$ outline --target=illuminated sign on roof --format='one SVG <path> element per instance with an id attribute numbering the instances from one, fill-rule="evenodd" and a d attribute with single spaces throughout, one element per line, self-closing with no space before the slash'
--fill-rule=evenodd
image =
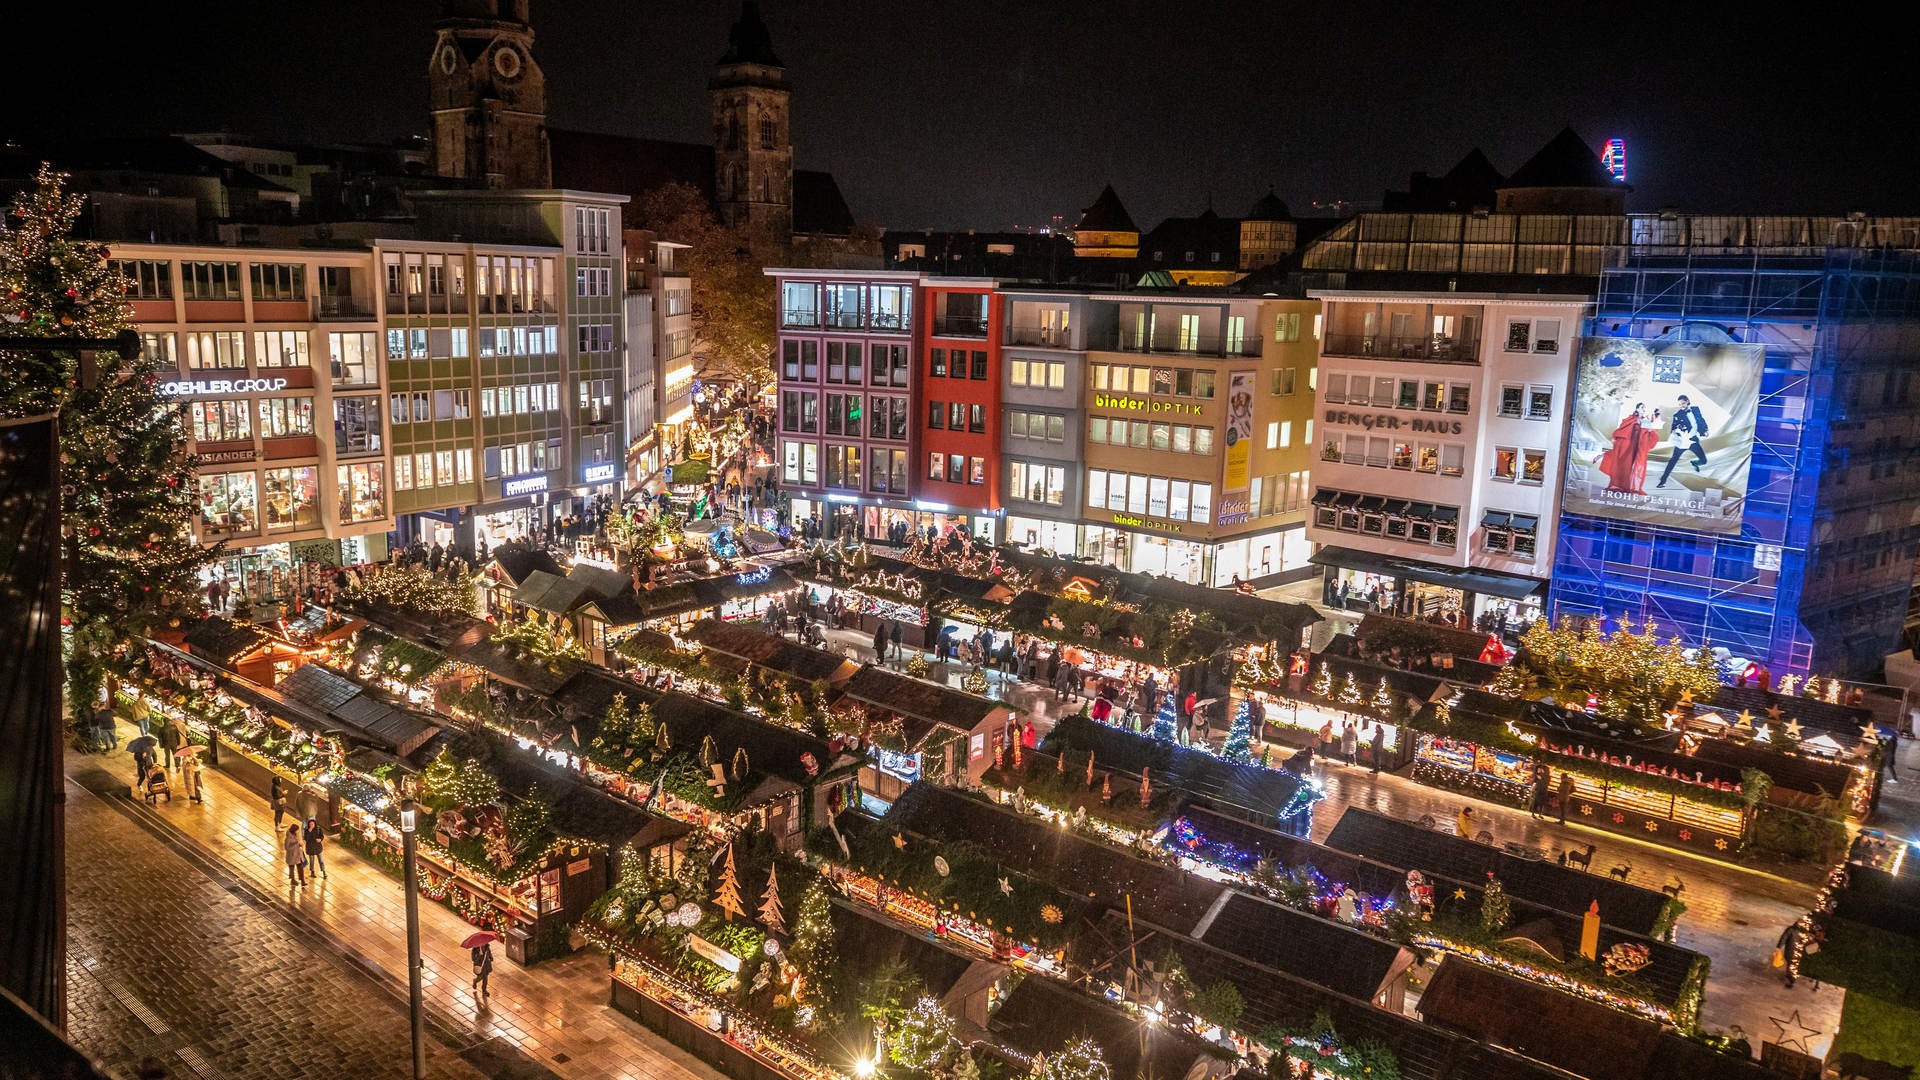
<path id="1" fill-rule="evenodd" d="M 1625 183 L 1627 163 L 1624 140 L 1618 137 L 1607 140 L 1601 155 L 1601 162 L 1615 181 Z"/>

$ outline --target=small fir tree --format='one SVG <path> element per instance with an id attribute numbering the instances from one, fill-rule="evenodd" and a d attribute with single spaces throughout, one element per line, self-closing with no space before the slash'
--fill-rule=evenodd
<path id="1" fill-rule="evenodd" d="M 770 866 L 768 879 L 758 913 L 761 923 L 770 935 L 783 936 L 787 933 L 783 911 L 778 889 L 777 866 Z"/>
<path id="2" fill-rule="evenodd" d="M 1324 661 L 1320 664 L 1311 688 L 1314 694 L 1323 699 L 1330 699 L 1333 692 L 1333 681 L 1329 665 Z"/>
<path id="3" fill-rule="evenodd" d="M 1069 1043 L 1040 1063 L 1036 1074 L 1039 1080 L 1111 1080 L 1111 1074 L 1102 1052 L 1091 1039 L 1081 1038 Z"/>
<path id="4" fill-rule="evenodd" d="M 733 845 L 728 842 L 724 856 L 724 862 L 720 879 L 714 894 L 714 903 L 725 915 L 729 922 L 745 914 L 739 891 Z"/>
<path id="5" fill-rule="evenodd" d="M 896 1063 L 918 1072 L 933 1074 L 942 1071 L 953 1057 L 963 1050 L 954 1019 L 931 997 L 921 997 L 899 1020 L 887 1034 L 886 1044 L 889 1057 Z"/>
<path id="6" fill-rule="evenodd" d="M 1511 916 L 1511 901 L 1498 878 L 1489 873 L 1487 884 L 1484 890 L 1481 908 L 1481 920 L 1483 929 L 1490 933 L 1498 933 L 1505 929 Z"/>
<path id="7" fill-rule="evenodd" d="M 1353 673 L 1349 670 L 1346 674 L 1340 691 L 1338 700 L 1344 705 L 1357 705 L 1364 699 Z"/>
<path id="8" fill-rule="evenodd" d="M 1371 704 L 1378 715 L 1385 718 L 1390 715 L 1393 705 L 1393 698 L 1386 679 L 1383 675 L 1379 681 L 1378 686 L 1371 700 Z"/>
<path id="9" fill-rule="evenodd" d="M 1163 741 L 1177 741 L 1179 733 L 1176 694 L 1170 691 L 1163 692 L 1151 732 L 1152 738 Z"/>
<path id="10" fill-rule="evenodd" d="M 1222 751 L 1224 757 L 1231 762 L 1252 763 L 1251 742 L 1253 701 L 1249 699 L 1243 699 L 1237 708 Z"/>

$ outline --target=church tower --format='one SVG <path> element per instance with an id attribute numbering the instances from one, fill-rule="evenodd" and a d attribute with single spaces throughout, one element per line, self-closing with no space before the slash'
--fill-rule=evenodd
<path id="1" fill-rule="evenodd" d="M 792 235 L 793 172 L 789 122 L 790 87 L 783 64 L 773 51 L 769 32 L 760 17 L 756 0 L 743 0 L 740 16 L 731 28 L 729 43 L 709 83 L 715 152 L 715 203 L 723 222 L 784 241 Z"/>
<path id="2" fill-rule="evenodd" d="M 433 131 L 433 168 L 438 175 L 484 181 L 487 188 L 542 189 L 551 187 L 551 166 L 547 133 L 544 75 L 532 56 L 533 32 L 528 19 L 528 0 L 443 0 L 429 72 Z"/>

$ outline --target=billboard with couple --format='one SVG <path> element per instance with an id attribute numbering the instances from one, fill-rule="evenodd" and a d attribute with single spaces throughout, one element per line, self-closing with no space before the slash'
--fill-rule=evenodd
<path id="1" fill-rule="evenodd" d="M 1583 338 L 1577 373 L 1563 506 L 1568 511 L 1644 523 L 1727 533 L 1738 533 L 1744 508 L 1764 358 L 1762 347 L 1749 344 L 1615 338 Z"/>

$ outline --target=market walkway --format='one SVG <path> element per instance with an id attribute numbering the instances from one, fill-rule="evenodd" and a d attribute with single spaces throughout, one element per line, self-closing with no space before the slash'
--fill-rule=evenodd
<path id="1" fill-rule="evenodd" d="M 203 971 L 173 970 L 181 950 L 163 943 L 213 934 L 209 927 L 229 925 L 224 908 L 244 894 L 271 908 L 253 912 L 254 921 L 274 925 L 282 942 L 300 937 L 330 943 L 394 997 L 304 985 L 311 946 L 268 946 L 258 956 L 292 974 L 297 1006 L 314 1009 L 322 1019 L 293 1021 L 287 1036 L 269 1043 L 324 1042 L 342 1033 L 369 1058 L 367 1077 L 406 1074 L 405 900 L 399 882 L 336 843 L 327 848 L 328 879 L 290 890 L 274 837 L 272 814 L 261 799 L 213 768 L 204 770 L 206 801 L 200 806 L 181 799 L 151 807 L 123 798 L 132 763 L 123 751 L 107 755 L 69 758 L 70 773 L 97 787 L 106 768 L 124 810 L 193 862 L 210 869 L 197 874 L 179 854 L 155 876 L 164 881 L 187 876 L 188 888 L 211 897 L 207 903 L 174 903 L 144 914 L 125 910 L 125 897 L 146 891 L 147 874 L 126 875 L 114 838 L 137 832 L 135 825 L 104 808 L 96 820 L 68 821 L 77 894 L 82 872 L 99 880 L 104 901 L 82 917 L 76 902 L 74 942 L 125 926 L 129 949 L 159 942 L 168 958 L 144 1000 L 158 1008 L 170 981 L 251 983 L 260 973 L 236 962 L 229 946 Z M 473 929 L 448 909 L 424 898 L 420 905 L 425 995 L 436 1035 L 488 1075 L 502 1077 L 622 1078 L 626 1080 L 714 1080 L 716 1073 L 608 1006 L 609 978 L 606 957 L 591 950 L 524 969 L 506 960 L 498 945 L 488 1007 L 481 1008 L 469 988 L 470 957 L 457 943 Z M 246 1054 L 251 1001 L 190 1012 L 175 1021 L 185 1032 L 210 1023 Z M 381 1022 L 394 999 L 398 1001 L 398 1036 L 357 1034 L 324 1021 L 332 1012 Z M 233 1076 L 342 1074 L 352 1057 L 316 1056 L 313 1069 L 218 1067 Z M 453 1063 L 437 1075 L 468 1077 L 442 1045 L 433 1047 L 436 1057 Z M 251 928 L 223 936 L 245 941 L 257 935 Z M 223 889 L 211 877 L 230 873 L 234 883 Z M 221 1019 L 195 1021 L 195 1013 Z"/>

